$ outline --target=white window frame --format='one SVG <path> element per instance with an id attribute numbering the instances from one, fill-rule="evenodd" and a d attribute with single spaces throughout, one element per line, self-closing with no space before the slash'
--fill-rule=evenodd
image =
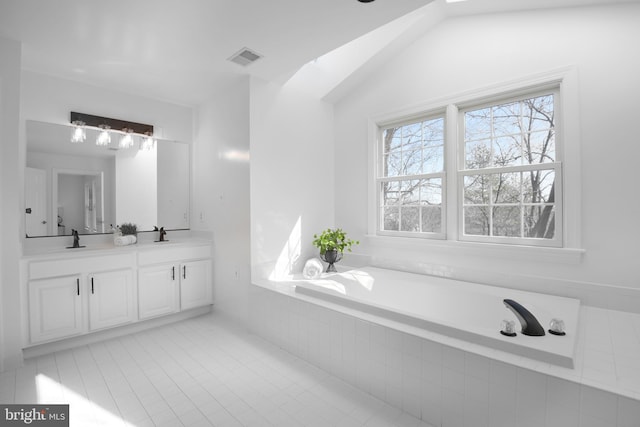
<path id="1" fill-rule="evenodd" d="M 561 98 L 559 87 L 555 82 L 537 87 L 532 90 L 524 90 L 490 97 L 490 100 L 480 99 L 476 102 L 457 105 L 458 137 L 456 143 L 458 185 L 457 189 L 459 200 L 456 207 L 458 214 L 457 222 L 458 228 L 458 240 L 463 241 L 495 243 L 504 244 L 555 247 L 563 247 L 563 184 L 562 173 L 563 151 L 563 142 L 560 137 L 562 133 L 562 114 L 560 110 Z M 531 171 L 533 170 L 554 170 L 555 176 L 555 226 L 554 237 L 550 239 L 540 238 L 469 235 L 464 234 L 464 177 L 471 175 L 488 175 L 502 173 Z M 469 111 L 505 104 L 525 99 L 553 94 L 554 101 L 555 162 L 515 166 L 482 168 L 476 169 L 465 169 L 465 143 L 464 114 Z M 493 205 L 490 200 L 489 208 Z"/>
<path id="2" fill-rule="evenodd" d="M 376 229 L 377 234 L 383 236 L 416 237 L 430 239 L 445 239 L 447 226 L 446 221 L 447 216 L 446 205 L 446 176 L 447 154 L 446 148 L 447 144 L 446 113 L 444 109 L 429 112 L 422 115 L 377 125 L 376 160 L 376 164 L 375 168 L 376 172 L 376 220 L 377 224 Z M 443 132 L 444 136 L 443 141 L 443 170 L 440 172 L 410 175 L 386 177 L 382 176 L 382 172 L 384 165 L 383 140 L 385 130 L 391 127 L 399 127 L 423 121 L 432 120 L 438 118 L 442 118 L 445 125 Z M 404 180 L 409 179 L 415 180 L 439 178 L 442 184 L 441 191 L 441 227 L 440 232 L 419 232 L 384 230 L 383 225 L 384 218 L 381 213 L 382 207 L 382 197 L 381 184 L 384 182 Z"/>
<path id="3" fill-rule="evenodd" d="M 368 121 L 368 169 L 369 173 L 368 188 L 368 229 L 367 238 L 372 247 L 391 249 L 411 248 L 415 250 L 431 248 L 438 251 L 463 251 L 466 255 L 491 256 L 500 256 L 517 260 L 535 260 L 574 264 L 581 262 L 584 251 L 581 247 L 581 169 L 578 73 L 576 67 L 571 66 L 518 78 L 513 80 L 451 95 L 403 109 L 371 117 Z M 459 110 L 480 100 L 501 100 L 508 94 L 514 96 L 553 87 L 558 89 L 560 94 L 558 107 L 555 112 L 562 122 L 556 132 L 556 138 L 562 141 L 561 153 L 563 190 L 562 199 L 562 247 L 547 247 L 524 245 L 509 245 L 480 243 L 459 239 L 458 208 L 461 194 L 458 190 L 458 152 Z M 378 146 L 380 128 L 391 123 L 398 122 L 403 118 L 409 120 L 442 110 L 446 105 L 445 146 L 445 167 L 447 178 L 444 185 L 448 189 L 443 207 L 446 211 L 446 235 L 444 240 L 424 239 L 414 235 L 409 238 L 396 235 L 392 237 L 380 234 L 378 230 L 377 167 L 379 159 Z"/>

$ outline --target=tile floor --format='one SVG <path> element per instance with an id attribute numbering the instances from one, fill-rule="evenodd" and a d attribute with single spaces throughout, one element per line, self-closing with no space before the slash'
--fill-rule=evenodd
<path id="1" fill-rule="evenodd" d="M 359 390 L 248 332 L 214 313 L 155 329 L 28 360 L 22 368 L 0 374 L 0 403 L 69 403 L 71 426 L 85 427 L 94 426 L 279 426 L 429 426 L 425 423 Z"/>

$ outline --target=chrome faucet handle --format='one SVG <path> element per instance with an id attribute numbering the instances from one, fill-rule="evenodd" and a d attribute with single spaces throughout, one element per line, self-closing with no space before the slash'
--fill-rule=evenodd
<path id="1" fill-rule="evenodd" d="M 550 333 L 554 335 L 562 336 L 566 335 L 565 328 L 565 324 L 563 320 L 556 318 L 554 318 L 550 321 L 549 332 Z"/>

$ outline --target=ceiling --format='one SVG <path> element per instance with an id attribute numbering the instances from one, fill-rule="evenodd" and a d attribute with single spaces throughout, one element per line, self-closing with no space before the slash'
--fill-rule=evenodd
<path id="1" fill-rule="evenodd" d="M 355 0 L 179 0 L 0 0 L 0 35 L 23 42 L 23 68 L 182 104 L 195 105 L 239 74 L 251 74 L 267 80 L 274 80 L 292 73 L 303 64 L 388 22 L 429 3 L 432 0 L 380 0 L 370 3 L 361 3 Z M 226 60 L 244 46 L 265 56 L 246 68 Z"/>
<path id="2" fill-rule="evenodd" d="M 0 36 L 22 42 L 22 68 L 184 105 L 196 106 L 239 76 L 249 74 L 270 81 L 284 81 L 307 63 L 399 18 L 412 13 L 425 15 L 438 14 L 439 18 L 428 21 L 433 25 L 448 16 L 532 8 L 571 6 L 600 3 L 614 3 L 620 0 L 471 0 L 461 3 L 446 4 L 439 0 L 379 0 L 369 3 L 361 3 L 355 0 L 179 0 L 0 0 Z M 263 58 L 245 68 L 226 60 L 245 46 L 261 54 Z M 424 20 L 413 19 L 414 24 L 424 33 Z M 372 43 L 380 43 L 379 39 L 371 37 Z"/>

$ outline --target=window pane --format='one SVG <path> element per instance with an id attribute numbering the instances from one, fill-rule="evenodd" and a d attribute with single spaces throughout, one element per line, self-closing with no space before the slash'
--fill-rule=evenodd
<path id="1" fill-rule="evenodd" d="M 421 189 L 420 198 L 422 204 L 435 205 L 440 205 L 442 202 L 442 180 L 438 178 L 434 178 L 436 179 L 421 180 Z"/>
<path id="2" fill-rule="evenodd" d="M 520 237 L 521 229 L 520 223 L 521 219 L 520 210 L 520 206 L 498 206 L 493 208 L 493 236 Z"/>
<path id="3" fill-rule="evenodd" d="M 382 207 L 383 217 L 383 230 L 394 231 L 399 231 L 399 207 Z"/>
<path id="4" fill-rule="evenodd" d="M 383 175 L 385 177 L 391 177 L 400 176 L 402 171 L 401 151 L 395 151 L 385 155 L 385 159 Z"/>
<path id="5" fill-rule="evenodd" d="M 467 142 L 465 145 L 465 163 L 467 169 L 476 169 L 488 167 L 491 163 L 491 140 L 481 140 L 479 141 Z"/>
<path id="6" fill-rule="evenodd" d="M 552 206 L 546 205 L 548 206 L 535 205 L 537 206 L 526 206 L 524 209 L 524 229 L 525 237 L 550 239 L 554 238 L 555 232 L 555 208 Z"/>
<path id="7" fill-rule="evenodd" d="M 440 172 L 444 170 L 443 146 L 439 146 L 425 147 L 423 153 L 423 173 L 433 173 Z"/>
<path id="8" fill-rule="evenodd" d="M 406 180 L 401 182 L 401 193 L 402 195 L 401 200 L 401 204 L 406 205 L 410 204 L 415 205 L 419 204 L 420 198 L 420 180 Z"/>
<path id="9" fill-rule="evenodd" d="M 403 151 L 408 150 L 414 150 L 419 149 L 422 145 L 422 123 L 421 122 L 417 123 L 411 124 L 402 127 L 402 147 Z"/>
<path id="10" fill-rule="evenodd" d="M 415 206 L 411 206 L 407 207 L 404 206 L 400 208 L 401 216 L 401 231 L 411 231 L 416 232 L 420 231 L 419 226 L 420 226 L 419 217 L 419 207 Z"/>
<path id="11" fill-rule="evenodd" d="M 382 183 L 383 205 L 395 205 L 399 204 L 400 192 L 400 182 L 396 181 L 392 181 L 390 182 L 386 182 Z"/>
<path id="12" fill-rule="evenodd" d="M 400 148 L 402 139 L 398 128 L 389 128 L 384 130 L 383 137 L 384 142 L 383 147 L 383 152 L 386 153 Z"/>
<path id="13" fill-rule="evenodd" d="M 489 212 L 488 207 L 464 207 L 464 233 L 468 235 L 480 235 L 489 236 Z"/>
<path id="14" fill-rule="evenodd" d="M 518 134 L 513 136 L 497 138 L 495 141 L 493 149 L 493 165 L 499 167 L 521 165 L 521 135 Z"/>
<path id="15" fill-rule="evenodd" d="M 464 177 L 464 200 L 465 204 L 489 204 L 489 175 L 472 175 Z"/>
<path id="16" fill-rule="evenodd" d="M 535 132 L 525 135 L 525 147 L 527 147 L 525 162 L 530 164 L 554 162 L 555 160 L 555 134 L 554 130 L 546 130 L 548 131 Z"/>
<path id="17" fill-rule="evenodd" d="M 522 101 L 523 131 L 532 131 L 552 128 L 554 125 L 554 98 L 552 94 L 528 99 Z"/>
<path id="18" fill-rule="evenodd" d="M 428 120 L 423 123 L 423 135 L 424 145 L 428 146 L 437 145 L 442 145 L 444 141 L 444 118 L 436 118 L 438 119 Z"/>
<path id="19" fill-rule="evenodd" d="M 482 109 L 468 112 L 464 114 L 465 136 L 465 140 L 473 140 L 487 138 L 491 137 L 491 108 Z"/>
<path id="20" fill-rule="evenodd" d="M 492 182 L 492 188 L 494 203 L 498 204 L 509 203 L 520 203 L 520 172 L 513 173 L 492 174 L 490 178 Z"/>
<path id="21" fill-rule="evenodd" d="M 520 134 L 521 130 L 520 125 L 520 102 L 499 105 L 493 108 L 493 120 L 494 136 L 513 135 Z"/>
<path id="22" fill-rule="evenodd" d="M 420 174 L 422 170 L 422 149 L 416 149 L 418 150 L 404 151 L 403 150 L 403 154 L 401 175 L 411 175 Z"/>
<path id="23" fill-rule="evenodd" d="M 422 232 L 441 232 L 441 207 L 437 206 L 421 206 L 422 222 Z"/>
<path id="24" fill-rule="evenodd" d="M 551 203 L 555 202 L 555 170 L 539 170 L 537 171 L 523 172 L 523 203 Z"/>

